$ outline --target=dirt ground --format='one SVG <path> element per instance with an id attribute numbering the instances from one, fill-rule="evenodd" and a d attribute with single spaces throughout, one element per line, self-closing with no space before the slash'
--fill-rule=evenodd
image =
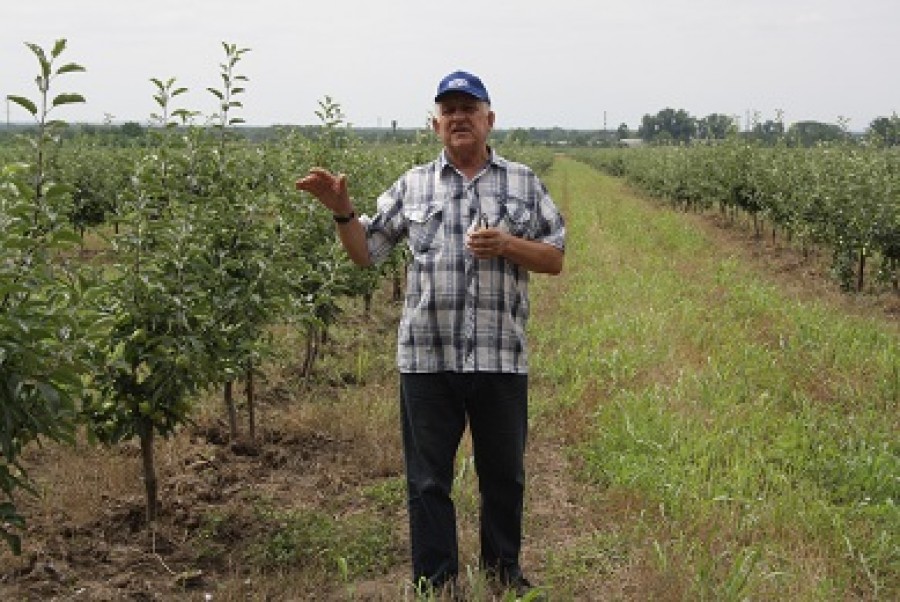
<path id="1" fill-rule="evenodd" d="M 398 428 L 392 414 L 347 421 L 346 411 L 365 413 L 366 399 L 394 399 L 396 378 L 389 366 L 393 358 L 391 337 L 397 310 L 385 293 L 376 315 L 352 318 L 380 333 L 367 353 L 388 357 L 380 374 L 356 383 L 351 369 L 334 371 L 300 387 L 289 363 L 264 382 L 259 397 L 260 430 L 255 442 L 229 442 L 225 424 L 213 410 L 201 414 L 195 423 L 158 448 L 162 507 L 154 530 L 146 526 L 138 447 L 133 443 L 106 450 L 83 443 L 74 448 L 47 444 L 29 451 L 25 465 L 41 487 L 42 496 L 17 499 L 28 520 L 21 557 L 0 551 L 0 600 L 410 600 L 405 507 L 401 503 L 378 503 L 362 494 L 377 485 L 396 483 L 403 477 Z M 538 584 L 546 577 L 548 552 L 571 549 L 634 512 L 629 499 L 600 498 L 576 479 L 560 421 L 535 423 L 529 445 L 527 518 L 523 565 Z M 266 537 L 258 517 L 260 499 L 273 508 L 313 508 L 336 517 L 375 516 L 390 526 L 392 537 L 382 571 L 343 582 L 314 568 L 294 574 L 266 572 L 245 564 L 246 543 Z M 879 294 L 843 295 L 827 277 L 824 262 L 804 257 L 778 241 L 757 241 L 747 229 L 723 226 L 716 217 L 692 216 L 718 243 L 748 260 L 802 298 L 829 296 L 857 312 L 883 314 L 894 320 L 900 317 L 900 295 L 889 290 Z M 639 558 L 617 560 L 614 553 L 569 583 L 560 599 L 637 599 L 655 589 L 661 599 L 677 599 L 676 592 L 666 592 L 666 584 L 642 582 Z M 473 562 L 477 544 L 475 513 L 463 514 L 460 529 L 462 563 Z M 335 362 L 350 365 L 361 362 L 359 348 L 338 340 L 327 351 Z"/>

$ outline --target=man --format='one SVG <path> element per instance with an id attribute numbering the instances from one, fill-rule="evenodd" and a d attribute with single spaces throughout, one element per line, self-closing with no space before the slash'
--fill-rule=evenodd
<path id="1" fill-rule="evenodd" d="M 524 454 L 527 432 L 527 364 L 525 328 L 529 310 L 527 290 L 529 272 L 559 274 L 563 265 L 565 231 L 563 219 L 543 185 L 528 167 L 500 158 L 486 143 L 495 121 L 487 90 L 478 77 L 458 70 L 440 81 L 435 98 L 436 112 L 431 125 L 445 146 L 436 161 L 411 169 L 378 199 L 376 215 L 357 217 L 349 196 L 346 177 L 315 168 L 295 186 L 310 193 L 333 212 L 341 242 L 355 264 L 364 266 L 384 260 L 394 246 L 406 237 L 411 253 L 406 300 L 398 332 L 398 364 L 401 375 L 401 408 L 414 581 L 437 589 L 455 579 L 459 569 L 455 511 L 451 497 L 455 455 L 468 421 L 481 497 L 480 518 L 481 561 L 483 568 L 504 585 L 524 593 L 530 586 L 519 565 L 524 491 Z"/>

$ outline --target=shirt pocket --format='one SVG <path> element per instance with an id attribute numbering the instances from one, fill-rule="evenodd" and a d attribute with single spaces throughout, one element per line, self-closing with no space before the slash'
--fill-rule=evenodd
<path id="1" fill-rule="evenodd" d="M 441 248 L 444 240 L 443 215 L 443 208 L 438 205 L 419 205 L 411 207 L 404 208 L 404 213 L 409 225 L 409 246 L 414 253 L 433 253 Z"/>
<path id="2" fill-rule="evenodd" d="M 501 221 L 504 225 L 506 230 L 512 235 L 523 238 L 532 238 L 532 233 L 533 213 L 524 200 L 513 196 L 509 196 L 505 199 L 504 208 L 504 215 Z"/>

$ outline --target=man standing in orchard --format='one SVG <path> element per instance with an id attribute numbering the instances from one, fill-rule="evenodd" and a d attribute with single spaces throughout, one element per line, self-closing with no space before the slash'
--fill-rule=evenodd
<path id="1" fill-rule="evenodd" d="M 480 491 L 480 539 L 482 568 L 501 583 L 523 594 L 530 586 L 520 567 L 524 485 L 524 455 L 527 433 L 527 362 L 525 328 L 529 310 L 527 287 L 530 272 L 558 274 L 563 266 L 565 231 L 563 219 L 543 184 L 528 167 L 502 158 L 486 143 L 495 120 L 486 88 L 478 77 L 459 70 L 442 79 L 438 85 L 433 129 L 443 142 L 443 151 L 435 161 L 409 170 L 378 198 L 375 216 L 357 216 L 351 201 L 345 176 L 314 168 L 295 187 L 312 194 L 333 213 L 340 240 L 353 261 L 363 267 L 386 259 L 393 247 L 405 238 L 411 252 L 406 299 L 397 335 L 404 456 L 406 470 L 413 576 L 416 585 L 437 588 L 454 581 L 459 569 L 455 510 L 451 498 L 455 456 L 468 421 Z"/>

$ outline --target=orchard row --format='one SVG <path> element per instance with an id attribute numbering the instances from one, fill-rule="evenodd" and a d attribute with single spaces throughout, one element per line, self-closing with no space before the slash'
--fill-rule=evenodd
<path id="1" fill-rule="evenodd" d="M 370 210 L 374 199 L 410 164 L 422 160 L 423 146 L 414 145 L 379 151 L 363 150 L 345 126 L 340 106 L 328 97 L 320 103 L 321 134 L 313 139 L 286 131 L 260 145 L 243 141 L 234 133 L 245 78 L 235 71 L 245 50 L 225 43 L 221 89 L 210 89 L 219 109 L 203 127 L 192 125 L 199 115 L 175 105 L 185 90 L 172 79 L 152 79 L 159 113 L 153 115 L 152 142 L 139 148 L 112 146 L 95 137 L 62 137 L 67 125 L 51 115 L 65 105 L 84 100 L 75 93 L 52 94 L 57 79 L 84 69 L 75 63 L 61 63 L 66 43 L 60 39 L 50 51 L 29 44 L 39 64 L 37 97 L 9 97 L 35 117 L 35 128 L 3 151 L 0 163 L 0 492 L 0 535 L 17 551 L 24 521 L 15 508 L 15 491 L 32 489 L 31 481 L 19 462 L 24 447 L 41 438 L 70 442 L 82 426 L 94 440 L 110 444 L 138 437 L 141 444 L 149 521 L 155 517 L 158 500 L 153 439 L 170 435 L 189 418 L 197 390 L 221 386 L 233 436 L 239 427 L 231 392 L 234 380 L 247 379 L 249 435 L 255 432 L 251 385 L 254 372 L 270 351 L 268 335 L 273 324 L 292 324 L 306 333 L 308 342 L 304 370 L 311 370 L 318 341 L 339 310 L 338 299 L 346 294 L 370 297 L 384 272 L 402 269 L 401 254 L 378 270 L 352 269 L 335 240 L 331 218 L 315 201 L 296 192 L 292 182 L 313 165 L 347 172 L 361 210 Z"/>
<path id="2" fill-rule="evenodd" d="M 876 280 L 897 284 L 900 273 L 900 154 L 897 150 L 841 143 L 814 148 L 768 147 L 734 137 L 720 144 L 589 151 L 579 152 L 578 157 L 614 175 L 623 176 L 642 190 L 682 208 L 701 210 L 717 207 L 730 216 L 741 213 L 751 216 L 759 237 L 765 221 L 784 233 L 787 238 L 807 248 L 813 245 L 827 249 L 832 253 L 834 274 L 845 289 L 863 289 L 865 274 L 874 274 Z"/>

